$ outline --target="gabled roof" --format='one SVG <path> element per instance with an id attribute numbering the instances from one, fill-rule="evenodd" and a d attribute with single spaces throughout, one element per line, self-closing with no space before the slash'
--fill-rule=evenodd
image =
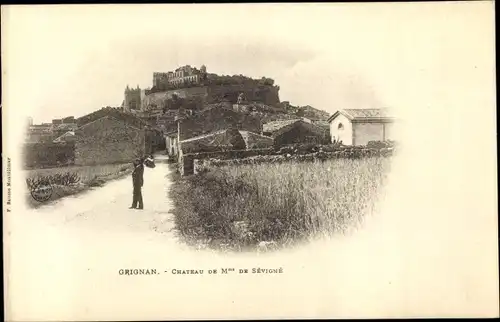
<path id="1" fill-rule="evenodd" d="M 85 128 L 97 122 L 106 119 L 110 119 L 119 122 L 127 124 L 128 129 L 129 128 L 132 128 L 138 130 L 140 130 L 141 129 L 133 125 L 128 124 L 126 121 L 119 119 L 109 115 L 107 115 L 93 121 L 86 123 L 78 128 L 80 130 Z"/>
<path id="2" fill-rule="evenodd" d="M 70 137 L 75 136 L 75 132 L 73 131 L 69 131 L 65 133 L 53 140 L 55 141 L 53 142 L 57 142 L 61 141 L 66 137 Z"/>
<path id="3" fill-rule="evenodd" d="M 64 130 L 68 131 L 76 129 L 78 127 L 76 123 L 62 123 L 64 124 L 59 124 L 54 127 L 54 130 Z"/>
<path id="4" fill-rule="evenodd" d="M 312 131 L 319 133 L 325 133 L 325 134 L 329 132 L 329 128 L 322 127 L 305 121 L 301 119 L 294 119 L 290 120 L 282 120 L 274 121 L 264 124 L 263 128 L 263 134 L 270 134 L 274 138 L 275 138 L 289 131 L 300 124 L 302 126 L 307 128 Z"/>
<path id="5" fill-rule="evenodd" d="M 102 118 L 106 116 L 111 116 L 115 119 L 121 120 L 138 128 L 142 128 L 149 123 L 141 119 L 134 115 L 127 113 L 121 111 L 117 109 L 109 107 L 110 108 L 106 107 L 76 119 L 76 123 L 77 123 L 79 127 Z"/>
<path id="6" fill-rule="evenodd" d="M 235 129 L 225 129 L 206 134 L 180 141 L 180 147 L 183 153 L 208 152 L 211 152 L 227 150 L 241 150 L 246 148 L 246 144 L 240 132 Z"/>
<path id="7" fill-rule="evenodd" d="M 381 108 L 383 109 L 345 109 L 339 110 L 332 115 L 328 120 L 328 123 L 335 119 L 338 115 L 342 114 L 350 120 L 353 121 L 371 121 L 389 122 L 395 119 L 391 116 L 390 116 L 387 109 Z"/>
<path id="8" fill-rule="evenodd" d="M 223 130 L 216 131 L 209 133 L 208 133 L 194 137 L 189 138 L 181 141 L 181 143 L 197 141 L 198 140 L 207 138 L 211 137 L 215 135 L 223 134 L 228 131 L 225 129 Z"/>
<path id="9" fill-rule="evenodd" d="M 266 133 L 270 133 L 272 134 L 286 127 L 298 122 L 302 122 L 302 120 L 300 119 L 292 119 L 290 120 L 281 120 L 273 121 L 263 124 L 263 132 Z"/>
<path id="10" fill-rule="evenodd" d="M 184 119 L 180 126 L 181 128 L 180 135 L 182 141 L 193 137 L 211 133 L 222 130 L 233 128 L 255 132 L 260 132 L 262 127 L 260 118 L 254 116 L 232 110 L 234 109 L 218 108 L 214 108 L 209 110 L 205 110 L 200 113 L 197 113 Z"/>

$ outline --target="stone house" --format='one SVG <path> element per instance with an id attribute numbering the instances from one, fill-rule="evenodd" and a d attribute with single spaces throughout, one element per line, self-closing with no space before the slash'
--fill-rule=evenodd
<path id="1" fill-rule="evenodd" d="M 141 128 L 124 120 L 108 115 L 80 126 L 75 132 L 75 165 L 85 165 L 106 164 L 131 162 L 134 158 L 143 156 L 146 151 L 146 141 L 145 128 Z"/>
<path id="2" fill-rule="evenodd" d="M 78 127 L 76 123 L 74 122 L 72 123 L 63 123 L 56 125 L 53 126 L 53 134 L 55 138 L 57 138 L 63 135 L 68 132 L 72 132 L 76 130 Z"/>
<path id="3" fill-rule="evenodd" d="M 215 107 L 194 115 L 180 119 L 180 128 L 179 139 L 182 141 L 190 138 L 228 129 L 234 129 L 253 132 L 254 133 L 260 133 L 262 128 L 262 124 L 259 118 L 232 110 L 232 108 Z"/>
<path id="4" fill-rule="evenodd" d="M 69 131 L 58 137 L 53 141 L 54 143 L 69 142 L 73 142 L 76 140 L 75 133 L 74 131 Z"/>
<path id="5" fill-rule="evenodd" d="M 205 152 L 214 152 L 236 150 L 244 150 L 246 147 L 246 143 L 241 134 L 237 129 L 225 129 L 183 140 L 179 144 L 183 154 Z"/>
<path id="6" fill-rule="evenodd" d="M 380 141 L 393 140 L 394 128 L 394 123 L 395 119 L 389 115 L 386 109 L 345 109 L 335 112 L 328 120 L 330 128 L 331 141 L 334 142 L 342 141 L 343 145 L 365 145 L 370 141 Z"/>
<path id="7" fill-rule="evenodd" d="M 280 120 L 269 122 L 263 125 L 263 134 L 273 138 L 274 144 L 277 147 L 290 144 L 307 143 L 324 144 L 328 142 L 328 131 L 321 127 L 301 119 L 294 119 L 290 120 Z"/>
<path id="8" fill-rule="evenodd" d="M 30 125 L 27 130 L 26 135 L 25 142 L 30 143 L 50 142 L 52 141 L 54 137 L 52 125 L 51 123 L 43 123 L 45 124 L 35 125 Z"/>

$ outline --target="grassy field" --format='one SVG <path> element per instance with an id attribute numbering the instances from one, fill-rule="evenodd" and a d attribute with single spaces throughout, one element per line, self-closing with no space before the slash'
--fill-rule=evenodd
<path id="1" fill-rule="evenodd" d="M 377 194 L 384 183 L 390 164 L 390 158 L 366 158 L 357 160 L 341 159 L 310 163 L 294 163 L 226 166 L 185 178 L 176 176 L 172 185 L 171 196 L 175 205 L 174 215 L 178 229 L 188 242 L 199 245 L 206 245 L 217 248 L 221 246 L 233 250 L 241 250 L 258 247 L 264 243 L 280 248 L 322 234 L 341 233 L 361 223 L 363 216 L 371 212 L 377 200 Z"/>
<path id="2" fill-rule="evenodd" d="M 68 173 L 77 175 L 79 180 L 76 184 L 68 185 L 54 184 L 53 187 L 54 191 L 50 200 L 42 203 L 37 201 L 32 198 L 28 186 L 26 195 L 28 205 L 32 207 L 37 207 L 48 202 L 56 200 L 69 195 L 73 195 L 87 190 L 93 187 L 98 187 L 103 185 L 108 181 L 120 178 L 131 173 L 132 169 L 132 165 L 129 163 L 125 164 L 96 165 L 92 166 L 75 166 L 55 168 L 25 170 L 25 177 L 33 179 L 44 177 L 59 175 L 63 175 Z"/>

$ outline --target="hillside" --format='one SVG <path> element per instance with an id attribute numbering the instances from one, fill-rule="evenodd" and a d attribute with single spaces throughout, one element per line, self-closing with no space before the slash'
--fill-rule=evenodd
<path id="1" fill-rule="evenodd" d="M 304 117 L 313 120 L 327 121 L 330 115 L 329 113 L 309 106 L 297 107 L 288 105 L 286 107 L 281 104 L 277 106 L 272 106 L 257 102 L 248 102 L 240 105 L 241 112 L 260 117 L 265 122 L 281 119 L 294 119 Z M 205 104 L 203 110 L 225 106 L 229 109 L 231 105 L 224 104 L 222 101 L 221 103 Z"/>
<path id="2" fill-rule="evenodd" d="M 325 120 L 325 121 L 329 118 L 330 114 L 322 110 L 317 109 L 311 106 L 307 105 L 308 106 L 290 106 L 287 110 L 287 114 L 294 115 L 298 117 L 305 117 L 314 120 Z"/>

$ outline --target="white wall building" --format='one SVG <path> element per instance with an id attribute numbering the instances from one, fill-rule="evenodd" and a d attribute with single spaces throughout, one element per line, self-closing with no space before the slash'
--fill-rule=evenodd
<path id="1" fill-rule="evenodd" d="M 342 141 L 343 145 L 365 145 L 370 141 L 379 141 L 394 140 L 394 118 L 389 116 L 386 109 L 345 109 L 335 112 L 328 120 L 330 127 L 330 133 L 332 142 Z"/>

